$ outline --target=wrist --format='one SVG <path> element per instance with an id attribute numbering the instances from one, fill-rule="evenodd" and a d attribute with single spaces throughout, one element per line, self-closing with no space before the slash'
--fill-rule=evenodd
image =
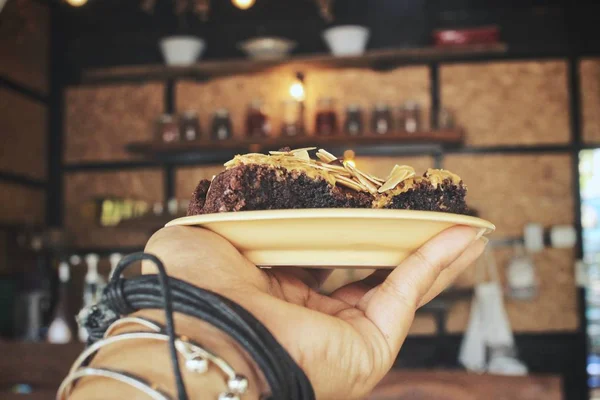
<path id="1" fill-rule="evenodd" d="M 176 391 L 171 369 L 165 367 L 172 365 L 167 344 L 163 342 L 145 341 L 133 341 L 129 343 L 115 343 L 100 350 L 91 363 L 92 367 L 103 367 L 130 373 L 147 381 L 175 399 Z M 240 399 L 247 400 L 256 400 L 260 398 L 260 394 L 266 392 L 264 380 L 254 363 L 239 346 L 226 335 L 206 322 L 185 315 L 175 314 L 175 328 L 177 337 L 189 339 L 225 361 L 234 369 L 237 374 L 245 376 L 248 381 L 248 390 Z M 180 356 L 180 366 L 188 394 L 208 399 L 218 399 L 219 395 L 227 391 L 227 378 L 216 366 L 210 365 L 207 372 L 200 374 L 188 371 Z M 100 379 L 82 379 L 73 393 L 73 399 L 118 398 L 145 399 L 144 395 L 129 388 L 125 388 L 117 382 L 111 382 Z M 164 325 L 164 312 L 160 310 L 144 310 L 134 314 L 154 321 Z M 114 330 L 113 336 L 127 332 L 146 330 L 134 325 L 127 325 Z"/>

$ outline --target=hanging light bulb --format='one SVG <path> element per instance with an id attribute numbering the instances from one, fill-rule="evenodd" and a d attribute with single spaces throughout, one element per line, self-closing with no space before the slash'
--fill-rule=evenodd
<path id="1" fill-rule="evenodd" d="M 250 8 L 255 4 L 256 0 L 232 0 L 232 3 L 237 7 L 240 9 L 245 10 Z"/>
<path id="2" fill-rule="evenodd" d="M 290 91 L 289 89 L 290 94 L 294 100 L 299 101 L 303 101 L 305 97 L 304 88 L 302 83 L 300 82 L 294 82 L 290 87 Z"/>
<path id="3" fill-rule="evenodd" d="M 74 7 L 78 7 L 82 6 L 86 4 L 88 0 L 66 0 L 68 4 Z"/>
<path id="4" fill-rule="evenodd" d="M 293 99 L 299 102 L 303 102 L 305 99 L 305 90 L 303 81 L 305 76 L 301 73 L 297 72 L 295 81 L 292 84 L 289 89 L 290 94 Z"/>

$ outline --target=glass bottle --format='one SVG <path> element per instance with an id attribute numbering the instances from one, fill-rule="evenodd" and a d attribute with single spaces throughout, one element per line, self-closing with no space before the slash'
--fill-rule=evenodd
<path id="1" fill-rule="evenodd" d="M 214 112 L 211 128 L 211 139 L 216 140 L 225 140 L 231 138 L 233 134 L 232 129 L 232 125 L 228 109 L 222 108 Z"/>
<path id="2" fill-rule="evenodd" d="M 197 112 L 193 110 L 189 110 L 184 112 L 181 116 L 180 121 L 180 133 L 185 141 L 193 141 L 199 139 L 201 135 L 201 131 L 199 119 Z"/>
<path id="3" fill-rule="evenodd" d="M 349 105 L 346 109 L 346 117 L 344 127 L 344 134 L 351 136 L 358 136 L 364 133 L 363 119 L 361 107 L 357 105 Z"/>
<path id="4" fill-rule="evenodd" d="M 175 142 L 180 140 L 180 132 L 179 127 L 174 116 L 169 114 L 162 114 L 158 119 L 156 125 L 156 136 L 157 140 L 166 143 L 170 143 Z"/>
<path id="5" fill-rule="evenodd" d="M 315 133 L 319 136 L 329 136 L 336 135 L 338 131 L 337 117 L 334 106 L 334 100 L 329 97 L 319 98 L 317 105 L 317 110 L 315 120 Z"/>
<path id="6" fill-rule="evenodd" d="M 120 253 L 113 253 L 109 255 L 110 270 L 109 278 L 110 280 L 113 276 L 114 272 L 119 263 L 123 257 L 124 256 Z"/>
<path id="7" fill-rule="evenodd" d="M 73 338 L 73 333 L 69 321 L 73 320 L 73 315 L 70 315 L 69 310 L 68 303 L 70 272 L 69 264 L 65 261 L 61 261 L 59 265 L 59 296 L 53 319 L 49 327 L 47 335 L 47 341 L 56 344 L 62 344 L 71 342 Z"/>
<path id="8" fill-rule="evenodd" d="M 418 103 L 414 101 L 406 101 L 400 110 L 399 122 L 399 126 L 400 130 L 409 133 L 415 133 L 421 130 L 421 118 L 420 107 Z"/>
<path id="9" fill-rule="evenodd" d="M 387 134 L 391 132 L 393 128 L 392 114 L 389 106 L 383 103 L 379 103 L 375 105 L 373 110 L 371 124 L 371 130 L 373 134 L 380 135 Z"/>
<path id="10" fill-rule="evenodd" d="M 448 129 L 448 130 L 456 128 L 454 113 L 450 110 L 446 108 L 442 108 L 439 113 L 438 122 L 438 128 L 442 130 Z"/>
<path id="11" fill-rule="evenodd" d="M 83 309 L 94 304 L 99 300 L 105 285 L 105 280 L 98 274 L 98 268 L 99 256 L 96 254 L 89 254 L 84 258 L 87 265 L 87 272 L 85 276 L 83 294 Z M 83 342 L 87 341 L 87 332 L 84 328 L 80 327 L 78 333 L 79 340 Z"/>

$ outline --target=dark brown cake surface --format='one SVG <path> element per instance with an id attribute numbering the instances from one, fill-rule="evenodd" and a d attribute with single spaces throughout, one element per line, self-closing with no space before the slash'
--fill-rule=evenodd
<path id="1" fill-rule="evenodd" d="M 396 195 L 391 200 L 384 208 L 393 209 L 401 209 L 431 211 L 440 211 L 461 214 L 468 214 L 468 209 L 465 201 L 466 189 L 463 185 L 455 185 L 451 180 L 447 179 L 440 186 L 434 186 L 425 181 L 415 183 L 414 187 L 403 193 Z"/>
<path id="2" fill-rule="evenodd" d="M 282 209 L 315 208 L 370 208 L 373 199 L 372 195 L 365 193 L 354 193 L 336 186 L 333 187 L 323 179 L 314 179 L 299 171 L 279 171 L 269 166 L 252 164 L 235 166 L 225 171 L 214 178 L 204 204 L 203 213 L 211 213 L 232 211 Z"/>
<path id="3" fill-rule="evenodd" d="M 468 210 L 465 200 L 466 190 L 461 178 L 449 171 L 430 169 L 422 176 L 417 177 L 413 168 L 403 165 L 394 167 L 389 176 L 384 180 L 361 171 L 352 165 L 343 164 L 338 158 L 323 150 L 317 151 L 318 161 L 310 159 L 307 149 L 290 150 L 283 149 L 270 155 L 252 154 L 238 156 L 226 164 L 226 170 L 214 177 L 212 181 L 202 180 L 193 193 L 187 215 L 256 210 L 331 208 L 376 208 L 433 211 L 467 214 Z"/>

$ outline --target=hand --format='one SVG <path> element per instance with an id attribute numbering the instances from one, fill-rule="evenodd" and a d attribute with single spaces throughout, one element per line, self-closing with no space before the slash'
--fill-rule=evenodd
<path id="1" fill-rule="evenodd" d="M 147 244 L 146 251 L 154 254 L 162 260 L 171 276 L 219 293 L 242 305 L 266 326 L 307 374 L 319 399 L 358 399 L 367 395 L 390 369 L 410 328 L 416 310 L 442 291 L 481 254 L 487 242 L 485 238 L 478 239 L 477 231 L 468 227 L 453 227 L 439 234 L 393 270 L 379 270 L 363 280 L 346 285 L 327 296 L 318 293 L 317 289 L 328 275 L 327 271 L 296 268 L 259 269 L 242 256 L 231 244 L 218 235 L 204 229 L 187 227 L 169 227 L 158 231 Z M 156 273 L 151 265 L 144 265 L 144 273 Z"/>

